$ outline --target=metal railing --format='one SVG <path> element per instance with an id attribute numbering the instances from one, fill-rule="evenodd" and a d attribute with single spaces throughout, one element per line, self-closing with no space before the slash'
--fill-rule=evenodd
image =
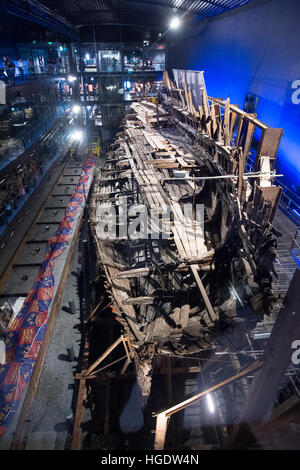
<path id="1" fill-rule="evenodd" d="M 287 186 L 282 183 L 282 182 L 275 178 L 275 184 L 283 189 L 280 203 L 280 207 L 287 216 L 294 222 L 297 227 L 300 226 L 300 199 L 298 195 Z"/>

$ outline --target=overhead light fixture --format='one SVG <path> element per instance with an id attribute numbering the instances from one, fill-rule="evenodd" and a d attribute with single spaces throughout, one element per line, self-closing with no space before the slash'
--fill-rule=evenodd
<path id="1" fill-rule="evenodd" d="M 72 133 L 71 138 L 72 140 L 77 141 L 82 141 L 83 137 L 83 131 L 79 130 L 76 130 Z"/>
<path id="2" fill-rule="evenodd" d="M 80 111 L 80 106 L 78 105 L 73 105 L 72 110 L 72 111 L 74 114 L 78 114 Z"/>
<path id="3" fill-rule="evenodd" d="M 77 80 L 77 77 L 73 76 L 74 75 L 69 75 L 68 77 L 68 81 L 71 82 L 73 82 Z"/>
<path id="4" fill-rule="evenodd" d="M 171 20 L 170 25 L 170 29 L 178 29 L 179 25 L 180 27 L 181 22 L 179 18 L 177 17 L 175 17 Z"/>
<path id="5" fill-rule="evenodd" d="M 212 397 L 211 394 L 208 393 L 206 396 L 207 405 L 209 412 L 213 414 L 215 411 L 215 405 Z"/>

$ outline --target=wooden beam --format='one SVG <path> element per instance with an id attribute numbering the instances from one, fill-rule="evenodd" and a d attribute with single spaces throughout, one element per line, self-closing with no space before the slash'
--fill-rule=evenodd
<path id="1" fill-rule="evenodd" d="M 230 123 L 230 113 L 229 108 L 230 104 L 230 100 L 231 99 L 227 98 L 225 106 L 224 117 L 223 129 L 224 131 L 224 142 L 225 146 L 229 146 L 230 144 L 230 127 L 229 129 Z"/>
<path id="2" fill-rule="evenodd" d="M 93 373 L 86 376 L 84 374 L 80 374 L 75 377 L 80 379 L 82 378 L 85 378 L 85 380 L 92 379 L 94 379 L 97 375 L 99 373 L 113 365 L 120 362 L 125 359 L 128 359 L 127 353 L 121 357 L 113 361 L 99 369 L 96 369 Z"/>
<path id="3" fill-rule="evenodd" d="M 187 88 L 185 80 L 184 75 L 185 74 L 181 73 L 181 79 L 183 84 L 185 97 L 185 100 L 188 111 L 190 112 L 189 105 L 188 95 Z"/>
<path id="4" fill-rule="evenodd" d="M 80 380 L 78 392 L 75 416 L 73 428 L 71 447 L 71 450 L 81 450 L 82 442 L 82 429 L 81 425 L 83 420 L 84 414 L 84 405 L 86 397 L 86 382 L 84 377 L 81 377 Z M 82 371 L 85 370 L 88 363 L 89 349 L 89 344 L 86 327 L 86 320 L 84 323 L 83 337 L 84 343 L 84 349 L 82 363 Z"/>
<path id="5" fill-rule="evenodd" d="M 212 136 L 214 136 L 217 130 L 217 124 L 215 112 L 215 105 L 213 102 L 211 105 L 211 120 L 212 126 Z"/>
<path id="6" fill-rule="evenodd" d="M 110 416 L 111 392 L 110 394 L 111 388 L 111 382 L 109 378 L 105 383 L 105 407 L 104 426 L 103 433 L 105 437 L 109 432 L 110 426 Z"/>
<path id="7" fill-rule="evenodd" d="M 142 297 L 128 297 L 127 299 L 123 300 L 123 304 L 128 305 L 137 305 L 144 304 L 142 305 L 153 304 L 155 297 L 153 296 L 146 296 Z"/>
<path id="8" fill-rule="evenodd" d="M 243 176 L 246 162 L 244 153 L 243 153 L 241 148 L 239 146 L 238 151 L 238 197 L 241 203 L 242 203 L 242 195 L 244 183 Z"/>
<path id="9" fill-rule="evenodd" d="M 147 267 L 143 267 L 145 268 L 139 268 L 121 272 L 115 275 L 114 279 L 128 279 L 133 278 L 144 277 L 148 276 L 151 270 Z"/>
<path id="10" fill-rule="evenodd" d="M 122 341 L 122 336 L 120 336 L 110 347 L 106 349 L 106 350 L 90 367 L 85 371 L 85 375 L 87 376 L 109 355 Z"/>
<path id="11" fill-rule="evenodd" d="M 248 125 L 247 131 L 245 144 L 244 147 L 244 160 L 246 164 L 248 158 L 251 147 L 253 136 L 255 129 L 255 127 L 253 123 L 249 122 Z"/>
<path id="12" fill-rule="evenodd" d="M 124 375 L 128 367 L 131 362 L 131 361 L 127 356 L 127 358 L 124 364 L 120 373 L 122 375 Z"/>
<path id="13" fill-rule="evenodd" d="M 215 312 L 208 297 L 205 289 L 198 273 L 199 267 L 198 265 L 191 265 L 191 269 L 195 278 L 197 284 L 201 293 L 202 297 L 204 301 L 207 312 L 211 321 L 212 322 L 217 321 L 218 317 Z"/>
<path id="14" fill-rule="evenodd" d="M 248 121 L 252 123 L 257 127 L 263 130 L 267 129 L 271 127 L 265 124 L 261 121 L 252 116 L 246 112 L 237 107 L 236 105 L 230 104 L 230 109 L 233 113 L 234 112 L 243 118 L 247 119 Z M 224 107 L 225 106 L 225 102 L 223 100 L 216 98 L 209 97 L 210 100 L 219 104 Z"/>
<path id="15" fill-rule="evenodd" d="M 81 378 L 79 384 L 79 388 L 78 392 L 76 410 L 73 428 L 72 440 L 71 445 L 71 450 L 81 450 L 82 440 L 82 430 L 81 425 L 83 420 L 84 406 L 84 402 L 86 398 L 86 380 L 83 378 Z"/>
<path id="16" fill-rule="evenodd" d="M 263 363 L 259 361 L 257 361 L 252 364 L 242 371 L 217 384 L 178 404 L 168 409 L 157 414 L 156 425 L 155 441 L 154 450 L 163 450 L 164 448 L 167 426 L 168 421 L 171 416 L 176 413 L 180 411 L 206 395 L 240 379 L 249 374 L 254 372 L 262 367 Z"/>

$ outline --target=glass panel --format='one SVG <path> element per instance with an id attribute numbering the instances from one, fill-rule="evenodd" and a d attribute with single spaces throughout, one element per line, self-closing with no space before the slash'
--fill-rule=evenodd
<path id="1" fill-rule="evenodd" d="M 119 51 L 105 50 L 100 50 L 99 53 L 99 59 L 100 71 L 103 72 L 117 72 L 121 71 L 121 55 Z"/>
<path id="2" fill-rule="evenodd" d="M 132 47 L 125 50 L 124 55 L 124 61 L 125 71 L 129 72 L 144 71 L 163 71 L 165 67 L 165 45 L 161 45 L 156 48 L 143 49 L 140 47 Z"/>
<path id="3" fill-rule="evenodd" d="M 85 97 L 87 101 L 97 101 L 99 98 L 99 89 L 98 82 L 96 77 L 85 77 L 84 80 L 84 90 L 83 87 L 83 82 L 80 83 L 80 90 L 81 100 L 84 100 L 84 95 L 83 91 L 85 91 Z"/>
<path id="4" fill-rule="evenodd" d="M 77 66 L 77 70 L 83 72 L 97 72 L 97 55 L 95 51 L 95 47 L 94 44 L 83 44 L 82 46 L 78 45 L 80 46 L 75 47 L 76 60 Z"/>
<path id="5" fill-rule="evenodd" d="M 38 148 L 34 149 L 29 160 L 11 171 L 9 175 L 2 179 L 0 183 L 0 234 L 3 232 L 16 214 L 28 199 L 56 158 L 61 155 L 61 151 L 69 138 L 69 133 L 65 131 L 69 128 L 68 120 L 66 117 L 56 128 L 46 141 L 41 144 Z M 13 119 L 12 123 L 23 125 L 28 120 L 33 119 L 33 114 L 35 110 L 33 105 L 29 104 L 25 106 L 18 105 L 11 111 L 13 115 Z M 34 122 L 42 125 L 42 130 L 46 131 L 44 120 L 38 122 Z M 53 115 L 49 114 L 49 108 L 46 116 L 51 119 Z M 6 164 L 13 160 L 13 156 L 7 159 Z M 35 132 L 41 129 L 35 127 L 31 132 Z M 23 138 L 30 138 L 30 135 L 24 136 Z M 18 135 L 19 139 L 21 143 L 21 135 Z M 13 145 L 12 138 L 9 142 Z"/>
<path id="6" fill-rule="evenodd" d="M 122 86 L 122 82 L 121 78 L 112 77 L 102 78 L 100 81 L 100 96 L 101 102 L 109 103 L 110 102 L 118 102 L 123 101 L 124 97 L 124 89 Z"/>

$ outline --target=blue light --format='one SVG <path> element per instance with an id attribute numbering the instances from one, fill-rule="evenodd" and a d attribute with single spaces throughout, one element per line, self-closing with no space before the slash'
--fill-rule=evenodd
<path id="1" fill-rule="evenodd" d="M 294 41 L 297 26 L 295 15 L 300 15 L 300 2 L 296 2 L 294 11 L 284 15 L 279 14 L 280 9 L 272 8 L 268 3 L 263 3 L 254 8 L 229 16 L 205 23 L 193 42 L 187 54 L 185 46 L 180 44 L 180 36 L 175 43 L 169 56 L 169 60 L 174 58 L 174 67 L 196 70 L 204 70 L 208 95 L 225 99 L 230 96 L 231 103 L 236 104 L 243 108 L 246 93 L 250 93 L 259 97 L 257 111 L 258 119 L 274 128 L 282 128 L 284 132 L 277 156 L 276 167 L 277 173 L 284 173 L 283 183 L 288 186 L 300 186 L 300 143 L 299 134 L 300 112 L 300 104 L 293 103 L 292 96 L 297 91 L 292 86 L 293 82 L 300 79 L 299 58 L 299 42 Z M 263 19 L 268 18 L 267 26 Z M 275 0 L 278 6 L 279 1 Z"/>

